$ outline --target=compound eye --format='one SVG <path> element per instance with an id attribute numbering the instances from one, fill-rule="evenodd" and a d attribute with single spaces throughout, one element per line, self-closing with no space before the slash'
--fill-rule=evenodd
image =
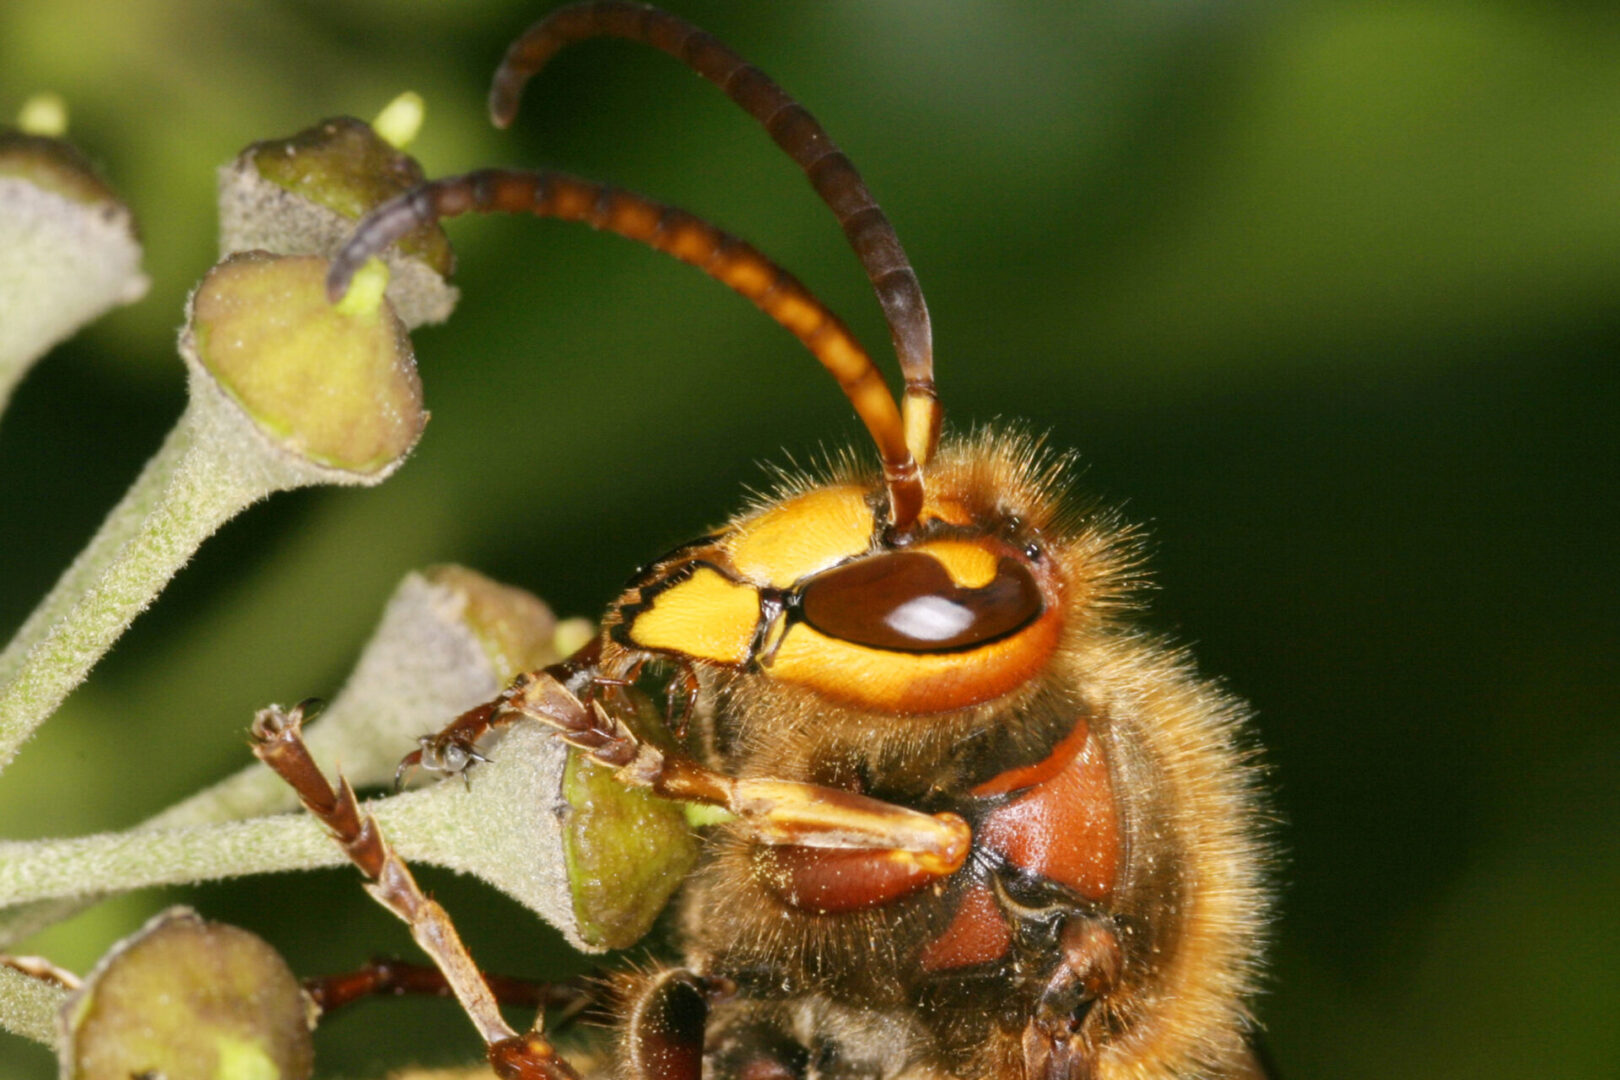
<path id="1" fill-rule="evenodd" d="M 1037 582 L 1024 564 L 1003 555 L 993 576 L 980 587 L 959 586 L 939 560 L 921 552 L 895 552 L 867 558 L 821 573 L 803 587 L 799 607 L 805 623 L 821 633 L 846 642 L 882 650 L 915 653 L 931 653 L 967 649 L 1012 635 L 1040 617 L 1045 607 Z"/>

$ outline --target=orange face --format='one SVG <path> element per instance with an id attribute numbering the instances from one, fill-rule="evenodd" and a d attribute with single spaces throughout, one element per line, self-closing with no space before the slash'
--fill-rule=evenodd
<path id="1" fill-rule="evenodd" d="M 1097 1054 L 1097 1077 L 1220 1075 L 1241 1055 L 1242 1003 L 1266 906 L 1253 827 L 1252 777 L 1234 751 L 1239 707 L 1119 617 L 1135 579 L 1134 536 L 1106 511 L 1066 509 L 1063 464 L 1015 432 L 947 443 L 923 471 L 925 495 L 914 524 L 900 531 L 886 519 L 886 490 L 874 476 L 798 484 L 649 568 L 608 615 L 605 642 L 715 674 L 712 694 L 696 709 L 694 746 L 731 774 L 807 781 L 966 822 L 971 836 L 968 857 L 940 870 L 918 865 L 906 848 L 747 840 L 729 835 L 683 900 L 695 950 L 723 968 L 809 981 L 843 1002 L 906 1001 L 934 1040 L 928 1061 L 976 1076 L 1044 1076 L 1042 1053 Z"/>
<path id="2" fill-rule="evenodd" d="M 620 641 L 626 645 L 734 667 L 753 666 L 771 678 L 813 690 L 842 705 L 905 714 L 941 712 L 975 706 L 1018 688 L 1046 667 L 1063 625 L 1062 581 L 1038 545 L 975 523 L 966 508 L 949 500 L 926 504 L 916 529 L 901 542 L 888 541 L 868 490 L 856 484 L 834 484 L 797 495 L 743 519 L 711 543 L 686 553 L 683 562 L 656 569 L 621 610 Z"/>

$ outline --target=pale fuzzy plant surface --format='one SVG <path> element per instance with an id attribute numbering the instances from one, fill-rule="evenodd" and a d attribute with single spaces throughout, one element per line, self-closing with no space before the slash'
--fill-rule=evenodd
<path id="1" fill-rule="evenodd" d="M 316 484 L 372 485 L 388 477 L 407 457 L 426 421 L 409 341 L 382 294 L 389 275 L 379 263 L 367 268 L 345 302 L 334 306 L 325 298 L 325 257 L 258 253 L 228 256 L 193 293 L 179 351 L 188 375 L 189 407 L 102 526 L 0 653 L 0 771 L 204 542 L 239 511 L 274 492 Z M 556 621 L 534 598 L 450 567 L 407 578 L 316 744 L 329 761 L 351 760 L 364 784 L 379 784 L 391 775 L 397 747 L 495 691 L 515 672 L 553 659 Z M 0 945 L 19 940 L 107 894 L 155 884 L 339 864 L 345 859 L 315 822 L 293 813 L 283 784 L 259 770 L 246 771 L 126 833 L 39 841 L 0 841 Z M 44 153 L 48 169 L 0 168 L 0 406 L 28 367 L 53 344 L 108 307 L 138 298 L 146 286 L 130 214 L 81 165 L 71 148 L 30 136 L 22 148 Z M 487 797 L 448 784 L 396 797 L 378 811 L 412 857 L 439 850 L 455 867 L 499 880 L 533 906 L 550 905 L 560 923 L 572 914 L 557 849 L 482 851 L 473 840 L 559 829 L 555 814 L 492 831 L 479 826 L 517 808 L 544 808 L 556 803 L 562 755 L 534 747 L 512 755 L 506 770 L 491 766 Z M 59 1049 L 68 1076 L 68 987 L 26 965 L 0 965 L 0 1028 Z M 278 201 L 284 235 L 303 236 L 296 199 Z M 435 314 L 442 319 L 455 295 L 441 284 Z M 262 213 L 255 221 L 271 240 L 275 223 Z"/>

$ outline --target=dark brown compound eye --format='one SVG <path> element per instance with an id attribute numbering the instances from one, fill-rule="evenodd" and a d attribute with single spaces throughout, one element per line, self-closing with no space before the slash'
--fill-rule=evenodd
<path id="1" fill-rule="evenodd" d="M 1000 559 L 995 577 L 979 588 L 958 586 L 938 559 L 919 552 L 894 552 L 863 559 L 819 574 L 802 587 L 798 608 L 805 624 L 830 637 L 876 649 L 917 653 L 963 650 L 1009 636 L 1038 619 L 1045 604 L 1033 575 L 1022 563 L 1006 556 Z"/>

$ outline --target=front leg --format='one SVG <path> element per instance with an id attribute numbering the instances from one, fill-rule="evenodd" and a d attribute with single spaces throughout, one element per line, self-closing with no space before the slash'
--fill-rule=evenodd
<path id="1" fill-rule="evenodd" d="M 482 759 L 475 746 L 485 734 L 522 716 L 539 721 L 597 763 L 614 769 L 621 783 L 648 788 L 668 799 L 719 808 L 735 818 L 750 841 L 772 846 L 874 852 L 925 877 L 946 877 L 963 865 L 971 847 L 971 829 L 960 816 L 948 813 L 929 815 L 866 796 L 811 783 L 762 777 L 732 777 L 707 767 L 685 753 L 665 751 L 639 738 L 621 715 L 629 710 L 624 690 L 643 661 L 632 655 L 618 655 L 606 664 L 595 642 L 564 662 L 517 678 L 497 699 L 468 711 L 402 762 L 401 770 L 418 765 L 460 772 Z"/>
<path id="2" fill-rule="evenodd" d="M 620 654 L 605 663 L 600 638 L 594 639 L 565 660 L 542 669 L 517 676 L 496 698 L 469 709 L 437 734 L 422 736 L 417 749 L 401 760 L 396 775 L 396 782 L 414 767 L 437 773 L 464 774 L 474 765 L 488 760 L 477 750 L 477 744 L 490 733 L 521 717 L 535 718 L 553 729 L 562 740 L 586 752 L 595 762 L 618 769 L 634 761 L 640 742 L 618 716 L 618 703 L 642 667 L 642 659 Z M 615 709 L 604 708 L 604 700 L 614 704 Z"/>

